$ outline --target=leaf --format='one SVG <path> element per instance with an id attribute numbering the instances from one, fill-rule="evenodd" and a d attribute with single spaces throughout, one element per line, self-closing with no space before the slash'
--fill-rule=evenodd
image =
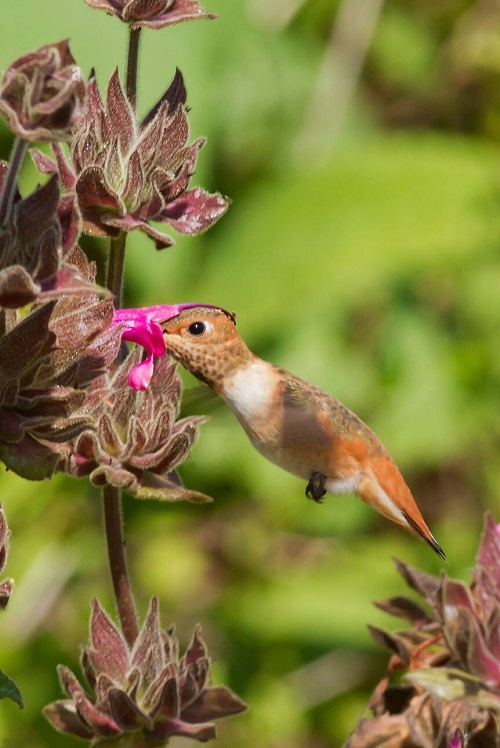
<path id="1" fill-rule="evenodd" d="M 10 698 L 13 701 L 22 709 L 24 705 L 22 696 L 15 682 L 0 670 L 0 699 Z"/>

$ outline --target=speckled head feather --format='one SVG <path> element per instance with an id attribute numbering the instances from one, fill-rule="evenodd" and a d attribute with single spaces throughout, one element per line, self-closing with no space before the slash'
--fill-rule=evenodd
<path id="1" fill-rule="evenodd" d="M 236 327 L 236 312 L 230 312 L 222 308 L 212 305 L 202 305 L 192 303 L 194 304 L 183 304 L 183 311 L 173 319 L 177 320 L 181 317 L 184 311 L 191 312 L 196 309 L 205 310 L 207 311 L 207 313 L 211 310 L 216 313 L 222 313 L 228 317 L 233 323 Z"/>
<path id="2" fill-rule="evenodd" d="M 164 341 L 168 352 L 179 361 L 196 377 L 210 386 L 216 391 L 220 391 L 225 376 L 234 369 L 245 365 L 254 357 L 236 330 L 235 315 L 220 308 L 200 306 L 183 310 L 179 315 L 161 324 L 164 334 Z"/>

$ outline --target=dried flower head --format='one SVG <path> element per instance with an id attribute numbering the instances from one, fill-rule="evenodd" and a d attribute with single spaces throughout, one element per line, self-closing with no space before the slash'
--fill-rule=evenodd
<path id="1" fill-rule="evenodd" d="M 87 291 L 82 294 L 63 294 L 61 299 L 36 306 L 27 314 L 11 309 L 0 309 L 0 458 L 11 469 L 22 476 L 31 479 L 50 478 L 58 466 L 67 447 L 67 442 L 92 425 L 89 412 L 85 407 L 91 385 L 113 364 L 120 346 L 120 332 L 112 325 L 113 307 L 111 301 L 102 301 L 96 293 Z M 94 288 L 94 268 L 89 265 L 82 251 L 76 245 L 66 256 L 68 268 L 82 283 Z"/>
<path id="2" fill-rule="evenodd" d="M 62 294 L 78 294 L 98 290 L 97 286 L 81 274 L 77 265 L 68 258 L 79 233 L 79 216 L 74 207 L 74 200 L 70 195 L 61 197 L 55 176 L 23 200 L 18 192 L 4 224 L 0 229 L 0 306 L 6 308 L 18 308 L 33 302 L 57 298 Z M 0 194 L 2 189 L 8 166 L 6 162 L 0 161 Z"/>
<path id="3" fill-rule="evenodd" d="M 10 128 L 19 138 L 30 141 L 54 142 L 61 140 L 70 140 L 72 129 L 83 113 L 85 98 L 85 87 L 80 70 L 71 53 L 68 41 L 64 40 L 58 43 L 45 46 L 16 60 L 5 72 L 0 87 L 0 111 L 8 122 Z"/>
<path id="4" fill-rule="evenodd" d="M 213 720 L 241 712 L 246 708 L 244 703 L 225 686 L 211 686 L 209 678 L 210 661 L 198 627 L 184 656 L 180 658 L 178 642 L 172 631 L 166 632 L 161 630 L 157 600 L 153 598 L 146 618 L 133 648 L 129 648 L 123 637 L 97 601 L 94 602 L 90 628 L 90 646 L 83 649 L 82 668 L 93 695 L 88 695 L 68 668 L 59 665 L 60 682 L 69 699 L 54 702 L 45 708 L 44 713 L 49 722 L 61 732 L 92 740 L 92 745 L 104 745 L 107 740 L 123 735 L 139 734 L 153 745 L 163 745 L 171 736 L 183 736 L 205 741 L 216 737 L 216 730 Z"/>
<path id="5" fill-rule="evenodd" d="M 205 420 L 198 416 L 175 421 L 179 410 L 181 387 L 175 366 L 166 355 L 159 359 L 150 387 L 144 391 L 134 391 L 128 384 L 130 373 L 139 364 L 141 352 L 138 347 L 123 363 L 112 366 L 102 378 L 94 382 L 79 413 L 90 419 L 91 426 L 71 442 L 61 469 L 76 477 L 88 477 L 97 486 L 108 484 L 127 490 L 138 498 L 152 498 L 171 501 L 187 500 L 197 502 L 211 501 L 208 496 L 182 487 L 175 472 L 178 466 L 185 460 L 197 437 L 200 424 Z M 113 324 L 114 331 L 120 335 L 120 327 Z"/>
<path id="6" fill-rule="evenodd" d="M 496 524 L 488 514 L 471 585 L 452 580 L 445 576 L 439 579 L 397 561 L 398 569 L 408 584 L 422 596 L 427 604 L 425 609 L 410 599 L 400 597 L 378 603 L 379 607 L 389 613 L 406 619 L 413 628 L 389 633 L 372 627 L 371 632 L 376 640 L 389 648 L 393 652 L 385 678 L 378 685 L 370 704 L 375 716 L 360 722 L 355 732 L 346 744 L 346 748 L 420 748 L 430 745 L 446 748 L 498 748 L 500 728 L 500 529 Z M 391 681 L 394 673 L 405 671 L 406 685 L 393 685 Z"/>
<path id="7" fill-rule="evenodd" d="M 67 191 L 76 193 L 85 231 L 102 236 L 116 236 L 122 231 L 140 230 L 153 239 L 158 249 L 173 245 L 173 239 L 151 225 L 149 221 L 164 222 L 183 234 L 198 234 L 209 228 L 227 211 L 229 201 L 219 193 L 210 194 L 199 188 L 187 189 L 194 171 L 198 152 L 206 141 L 199 139 L 188 146 L 189 127 L 185 105 L 186 94 L 181 74 L 177 71 L 172 84 L 139 126 L 115 70 L 109 82 L 106 107 L 102 101 L 96 80 L 92 79 L 88 85 L 87 110 L 75 129 L 71 152 L 72 166 L 66 159 L 60 145 L 53 146 L 56 163 L 39 152 L 32 153 L 38 168 L 44 172 L 59 172 L 61 180 Z"/>
<path id="8" fill-rule="evenodd" d="M 90 7 L 104 10 L 109 14 L 114 15 L 123 21 L 130 24 L 133 29 L 144 27 L 157 29 L 184 21 L 193 20 L 200 18 L 216 18 L 214 14 L 206 13 L 201 4 L 195 0 L 84 0 Z"/>

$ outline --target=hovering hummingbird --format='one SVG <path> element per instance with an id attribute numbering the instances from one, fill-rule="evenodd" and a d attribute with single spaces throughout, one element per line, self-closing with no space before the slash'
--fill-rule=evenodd
<path id="1" fill-rule="evenodd" d="M 416 537 L 422 537 L 439 556 L 446 560 L 444 552 L 429 530 L 415 501 L 398 468 L 377 437 L 362 420 L 336 399 L 314 386 L 258 357 L 250 351 L 236 329 L 235 317 L 222 309 L 201 307 L 185 309 L 177 316 L 161 324 L 167 351 L 198 379 L 204 382 L 229 405 L 256 449 L 273 463 L 307 481 L 306 496 L 320 503 L 325 493 L 338 494 L 355 493 L 365 502 Z"/>

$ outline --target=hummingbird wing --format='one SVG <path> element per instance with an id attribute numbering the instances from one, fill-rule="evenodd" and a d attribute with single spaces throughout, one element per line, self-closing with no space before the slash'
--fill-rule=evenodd
<path id="1" fill-rule="evenodd" d="M 222 407 L 223 403 L 214 391 L 204 384 L 196 385 L 195 386 L 183 389 L 181 411 L 181 417 L 193 415 L 199 415 L 200 411 L 207 412 Z"/>
<path id="2" fill-rule="evenodd" d="M 321 453 L 325 451 L 329 455 L 336 444 L 344 444 L 357 460 L 366 452 L 374 454 L 383 453 L 387 454 L 376 436 L 361 419 L 340 402 L 327 393 L 298 378 L 287 377 L 280 380 L 278 387 L 279 393 L 278 402 L 282 403 L 282 417 L 283 438 L 291 448 L 301 448 L 310 443 L 312 448 Z M 327 475 L 332 475 L 332 470 L 325 471 L 317 470 Z"/>
<path id="3" fill-rule="evenodd" d="M 300 379 L 284 373 L 278 384 L 276 402 L 281 404 L 275 417 L 279 420 L 280 441 L 283 449 L 289 455 L 293 466 L 306 466 L 300 473 L 295 469 L 287 468 L 307 479 L 314 473 L 320 473 L 328 477 L 340 480 L 351 478 L 359 473 L 357 454 L 360 450 L 355 448 L 356 432 L 365 430 L 370 435 L 369 429 L 343 405 L 328 394 Z M 350 448 L 345 448 L 346 439 L 350 444 Z M 366 451 L 366 443 L 362 447 Z"/>

